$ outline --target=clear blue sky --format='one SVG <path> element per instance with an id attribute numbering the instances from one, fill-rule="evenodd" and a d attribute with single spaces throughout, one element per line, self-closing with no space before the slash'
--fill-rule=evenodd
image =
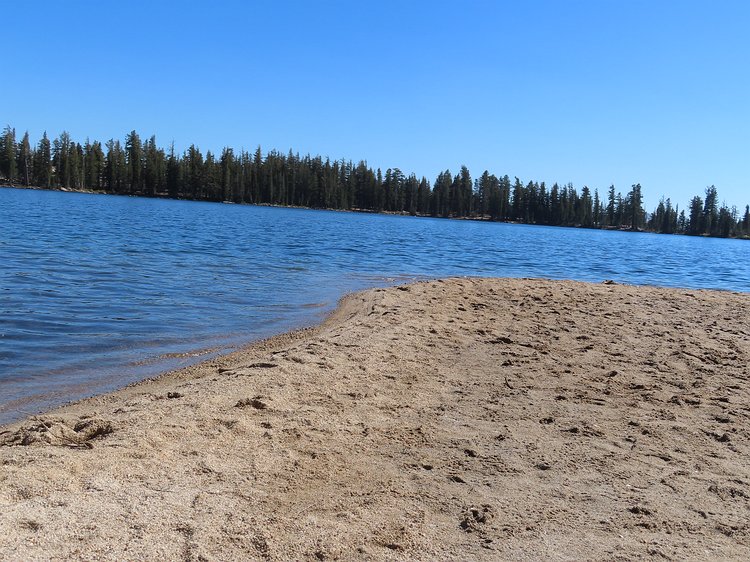
<path id="1" fill-rule="evenodd" d="M 467 165 L 475 178 L 485 171 L 541 181 L 588 185 L 603 193 L 612 182 L 625 194 L 632 183 L 641 182 L 649 211 L 663 194 L 684 207 L 690 197 L 715 183 L 721 199 L 744 208 L 750 197 L 750 1 L 449 1 L 392 1 L 80 2 L 0 0 L 3 41 L 0 123 L 29 131 L 34 142 L 45 129 L 52 137 L 67 129 L 76 140 L 120 138 L 134 128 L 144 137 L 155 133 L 159 145 L 183 149 L 192 143 L 217 152 L 224 146 L 287 150 L 369 162 L 374 167 L 395 167 L 434 179 L 440 170 Z"/>

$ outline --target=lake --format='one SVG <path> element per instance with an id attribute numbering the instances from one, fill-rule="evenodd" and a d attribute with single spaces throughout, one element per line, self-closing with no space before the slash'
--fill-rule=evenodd
<path id="1" fill-rule="evenodd" d="M 249 206 L 0 188 L 0 424 L 82 397 L 108 390 L 227 351 L 247 342 L 321 321 L 345 292 L 419 279 L 453 276 L 539 277 L 600 282 L 605 279 L 626 283 L 750 292 L 750 242 L 746 241 L 326 211 Z"/>

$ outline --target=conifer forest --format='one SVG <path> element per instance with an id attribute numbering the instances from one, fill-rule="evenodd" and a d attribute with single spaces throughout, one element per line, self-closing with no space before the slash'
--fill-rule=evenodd
<path id="1" fill-rule="evenodd" d="M 455 174 L 445 169 L 433 181 L 394 169 L 371 169 L 365 161 L 346 161 L 272 150 L 264 154 L 259 146 L 253 153 L 225 148 L 217 155 L 193 145 L 180 154 L 158 146 L 154 135 L 144 141 L 135 130 L 126 135 L 123 143 L 118 140 L 77 142 L 65 131 L 52 140 L 46 134 L 32 147 L 27 131 L 19 140 L 14 129 L 7 125 L 0 136 L 0 184 L 17 186 L 206 201 L 394 213 L 438 217 L 480 219 L 543 225 L 638 230 L 660 233 L 750 238 L 750 205 L 741 210 L 721 202 L 714 185 L 692 198 L 683 208 L 664 197 L 650 213 L 644 208 L 641 184 L 631 185 L 624 194 L 612 185 L 600 192 L 587 186 L 577 189 L 571 183 L 560 185 L 495 175 L 486 171 L 474 179 L 465 166 Z"/>

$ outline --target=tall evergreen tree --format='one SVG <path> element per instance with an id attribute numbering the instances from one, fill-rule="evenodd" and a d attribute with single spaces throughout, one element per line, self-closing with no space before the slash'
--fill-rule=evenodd
<path id="1" fill-rule="evenodd" d="M 630 226 L 633 231 L 640 229 L 643 223 L 643 217 L 644 213 L 643 208 L 643 204 L 642 189 L 640 184 L 632 184 L 630 193 L 628 195 L 628 205 L 630 217 Z"/>
<path id="2" fill-rule="evenodd" d="M 132 194 L 142 193 L 143 189 L 143 149 L 139 135 L 135 130 L 126 135 L 125 146 L 126 179 L 128 187 L 128 192 Z"/>
<path id="3" fill-rule="evenodd" d="M 169 154 L 167 161 L 166 168 L 166 185 L 167 193 L 170 198 L 179 198 L 181 195 L 181 186 L 182 184 L 181 169 L 178 159 L 175 154 L 174 143 L 171 143 Z"/>
<path id="4" fill-rule="evenodd" d="M 601 208 L 601 203 L 599 197 L 598 189 L 595 189 L 594 193 L 593 208 L 593 226 L 599 227 L 601 223 L 601 217 L 602 213 Z"/>
<path id="5" fill-rule="evenodd" d="M 19 172 L 19 180 L 27 187 L 31 185 L 33 170 L 32 153 L 29 138 L 29 133 L 25 132 L 22 140 L 18 147 L 18 157 L 17 157 Z"/>
<path id="6" fill-rule="evenodd" d="M 84 146 L 85 177 L 85 183 L 87 188 L 98 191 L 104 188 L 103 182 L 105 169 L 105 158 L 101 144 L 98 140 L 91 143 L 87 140 Z"/>
<path id="7" fill-rule="evenodd" d="M 614 184 L 609 187 L 608 193 L 607 216 L 607 226 L 616 226 L 615 218 L 616 200 L 615 188 Z"/>
<path id="8" fill-rule="evenodd" d="M 110 139 L 106 144 L 107 151 L 105 159 L 105 184 L 108 190 L 113 193 L 120 194 L 126 193 L 127 184 L 126 173 L 126 160 L 125 153 L 119 140 Z"/>
<path id="9" fill-rule="evenodd" d="M 16 134 L 15 129 L 8 125 L 4 129 L 0 138 L 0 176 L 6 178 L 12 185 L 15 181 L 17 176 L 17 153 Z"/>
<path id="10" fill-rule="evenodd" d="M 683 234 L 687 233 L 687 229 L 688 223 L 684 210 L 679 212 L 679 217 L 677 223 L 677 231 Z"/>
<path id="11" fill-rule="evenodd" d="M 718 229 L 718 195 L 715 186 L 712 185 L 706 188 L 702 220 L 702 233 L 712 235 L 716 233 Z"/>
<path id="12" fill-rule="evenodd" d="M 63 131 L 53 142 L 52 147 L 53 172 L 54 176 L 53 183 L 59 187 L 68 189 L 72 187 L 73 179 L 73 171 L 71 159 L 71 149 L 72 141 L 70 135 L 67 131 Z"/>
<path id="13" fill-rule="evenodd" d="M 691 235 L 699 235 L 704 232 L 703 219 L 703 201 L 700 196 L 696 196 L 691 199 L 689 207 L 689 212 L 690 214 L 686 232 Z"/>
<path id="14" fill-rule="evenodd" d="M 577 216 L 577 223 L 586 228 L 589 228 L 593 226 L 593 215 L 591 195 L 588 186 L 584 186 L 582 189 L 582 194 L 579 203 L 579 208 L 576 214 Z"/>
<path id="15" fill-rule="evenodd" d="M 525 206 L 525 196 L 523 185 L 517 176 L 513 185 L 513 192 L 511 205 L 512 211 L 512 220 L 517 221 L 522 220 Z"/>
<path id="16" fill-rule="evenodd" d="M 37 187 L 47 188 L 51 187 L 52 183 L 51 144 L 45 130 L 39 142 L 33 158 L 34 179 L 33 182 Z"/>
<path id="17" fill-rule="evenodd" d="M 165 175 L 164 155 L 163 151 L 156 146 L 156 139 L 153 135 L 143 144 L 143 159 L 144 163 L 143 172 L 143 183 L 145 195 L 152 197 L 158 194 L 163 190 L 165 182 L 164 173 Z"/>
<path id="18" fill-rule="evenodd" d="M 238 202 L 235 191 L 235 183 L 234 178 L 235 174 L 234 165 L 235 160 L 233 151 L 231 148 L 225 147 L 222 151 L 219 163 L 221 171 L 221 183 L 222 201 L 233 201 Z"/>

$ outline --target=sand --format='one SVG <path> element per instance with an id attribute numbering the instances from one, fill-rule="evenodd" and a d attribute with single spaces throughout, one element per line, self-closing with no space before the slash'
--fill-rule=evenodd
<path id="1" fill-rule="evenodd" d="M 347 297 L 323 325 L 262 342 L 236 353 L 0 429 L 0 560 L 248 560 L 450 560 L 750 559 L 750 294 L 536 280 L 452 279 L 364 292 Z"/>

